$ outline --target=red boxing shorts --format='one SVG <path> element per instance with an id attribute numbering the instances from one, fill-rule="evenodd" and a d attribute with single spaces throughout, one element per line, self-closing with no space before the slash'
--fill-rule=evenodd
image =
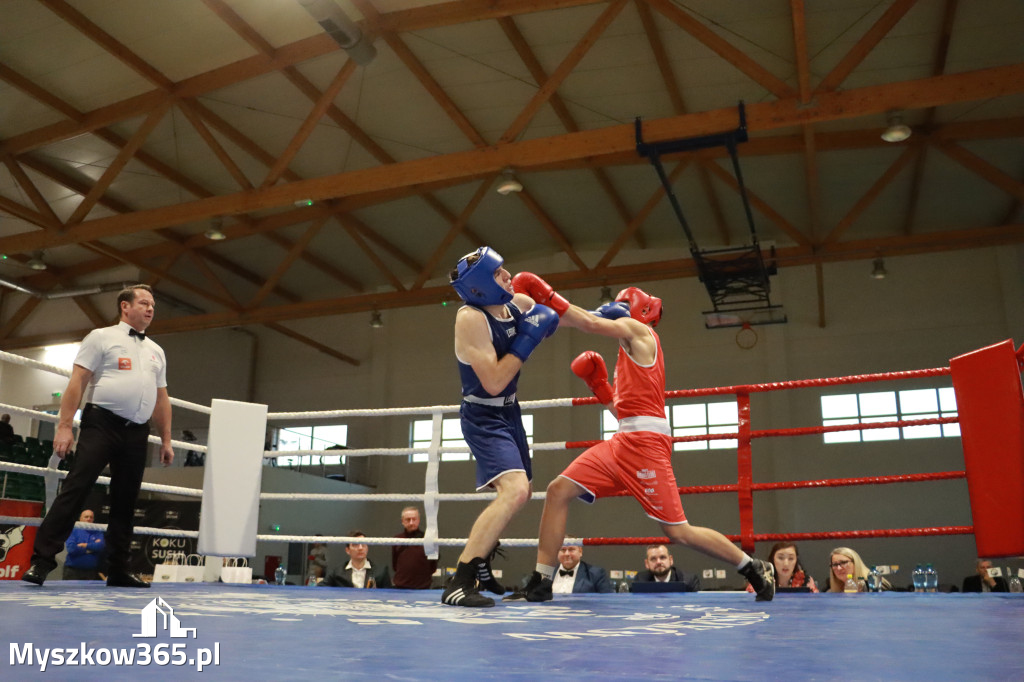
<path id="1" fill-rule="evenodd" d="M 588 449 L 576 459 L 560 475 L 588 491 L 578 498 L 589 503 L 625 489 L 639 501 L 647 515 L 657 521 L 670 524 L 687 523 L 682 506 L 671 462 L 671 437 L 649 430 L 613 434 L 611 439 Z"/>

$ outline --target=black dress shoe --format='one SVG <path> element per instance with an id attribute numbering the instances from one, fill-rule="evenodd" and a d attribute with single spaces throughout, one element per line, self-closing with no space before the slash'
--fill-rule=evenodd
<path id="1" fill-rule="evenodd" d="M 52 569 L 41 564 L 37 563 L 31 565 L 29 569 L 22 575 L 21 580 L 37 585 L 41 586 Z"/>
<path id="2" fill-rule="evenodd" d="M 151 584 L 130 573 L 111 573 L 108 577 L 106 583 L 108 587 L 121 587 L 144 588 L 151 588 Z"/>

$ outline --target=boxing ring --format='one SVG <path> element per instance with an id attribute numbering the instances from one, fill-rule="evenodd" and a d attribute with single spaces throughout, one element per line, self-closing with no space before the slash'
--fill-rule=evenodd
<path id="1" fill-rule="evenodd" d="M 494 609 L 462 609 L 440 605 L 437 591 L 325 590 L 293 586 L 162 583 L 149 590 L 111 590 L 99 583 L 52 580 L 40 589 L 17 581 L 0 581 L 0 675 L 4 679 L 64 678 L 67 661 L 41 670 L 40 652 L 75 650 L 92 663 L 75 667 L 73 679 L 106 679 L 142 675 L 162 679 L 182 679 L 184 670 L 223 680 L 331 672 L 370 675 L 384 679 L 530 679 L 557 672 L 577 676 L 703 680 L 744 680 L 775 675 L 803 679 L 904 680 L 1024 679 L 1024 596 L 1016 594 L 961 595 L 898 593 L 863 595 L 779 594 L 772 603 L 756 603 L 746 593 L 559 595 L 550 603 L 499 602 Z M 948 368 L 667 392 L 668 399 L 731 395 L 737 399 L 739 421 L 736 432 L 674 437 L 675 442 L 723 439 L 737 440 L 737 483 L 679 488 L 682 495 L 727 494 L 736 495 L 741 529 L 729 537 L 751 554 L 759 541 L 974 535 L 980 557 L 1024 556 L 1024 400 L 1020 380 L 1022 351 L 1008 341 L 952 359 Z M 958 423 L 966 464 L 963 471 L 758 483 L 753 476 L 753 443 L 759 439 L 799 437 L 831 432 Z M 973 525 L 796 533 L 755 533 L 753 494 L 798 489 L 897 484 L 966 478 Z M 864 424 L 755 430 L 751 426 L 750 394 L 951 375 L 957 400 L 958 416 Z M 315 494 L 261 492 L 246 490 L 255 510 L 264 499 L 303 503 L 358 502 L 416 502 L 425 508 L 425 539 L 359 538 L 370 545 L 422 544 L 428 554 L 464 544 L 466 538 L 441 536 L 438 505 L 494 499 L 491 493 L 440 493 L 438 479 L 442 453 L 467 451 L 441 445 L 442 419 L 458 405 L 415 408 L 276 413 L 256 410 L 268 422 L 429 415 L 433 429 L 429 447 L 346 449 L 345 457 L 428 455 L 423 493 Z M 353 537 L 257 534 L 254 519 L 232 519 L 208 505 L 204 490 L 144 483 L 142 490 L 204 499 L 204 523 L 233 524 L 247 536 L 226 540 L 207 528 L 205 554 L 238 557 L 258 542 L 346 543 Z M 206 489 L 218 459 L 237 457 L 215 437 L 213 425 L 224 405 L 208 407 L 173 399 L 172 406 L 211 415 L 210 447 L 173 440 L 173 447 L 208 453 Z M 45 467 L 0 461 L 0 472 L 43 476 L 48 501 L 64 475 L 55 456 Z M 258 436 L 255 459 L 339 454 L 328 450 L 262 451 L 263 427 L 246 412 L 243 420 Z M 593 397 L 521 402 L 524 410 L 562 409 L 595 404 Z M 566 539 L 586 546 L 647 544 L 663 538 L 587 537 Z M 67 376 L 67 370 L 2 352 L 0 360 Z M 597 441 L 534 442 L 534 452 L 574 450 Z M 135 533 L 198 538 L 203 549 L 203 526 L 199 532 L 137 527 Z M 56 422 L 56 416 L 13 405 L 0 405 L 0 411 Z M 503 547 L 535 548 L 536 538 L 502 538 Z M 0 516 L 0 524 L 38 525 L 40 518 Z M 163 623 L 153 638 L 145 638 L 147 622 Z M 174 627 L 193 634 L 175 638 Z"/>

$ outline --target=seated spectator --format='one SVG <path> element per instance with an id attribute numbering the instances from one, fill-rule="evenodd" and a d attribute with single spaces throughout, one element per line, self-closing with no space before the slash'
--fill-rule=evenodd
<path id="1" fill-rule="evenodd" d="M 205 453 L 201 453 L 193 450 L 187 450 L 184 466 L 188 467 L 201 466 L 205 466 Z M 189 443 L 197 442 L 197 437 L 189 430 L 183 430 L 182 435 L 182 440 Z"/>
<path id="2" fill-rule="evenodd" d="M 634 582 L 679 582 L 684 583 L 686 587 L 685 591 L 700 591 L 702 582 L 697 574 L 689 575 L 674 567 L 674 559 L 666 545 L 649 545 L 646 550 L 646 557 L 644 561 L 645 569 L 638 574 Z"/>
<path id="3" fill-rule="evenodd" d="M 317 564 L 311 564 L 308 573 L 306 584 L 308 586 L 318 586 L 324 581 L 324 567 Z"/>
<path id="4" fill-rule="evenodd" d="M 775 568 L 776 587 L 807 587 L 816 594 L 819 590 L 814 580 L 805 570 L 801 564 L 796 544 L 791 542 L 778 542 L 771 548 L 768 559 Z"/>
<path id="5" fill-rule="evenodd" d="M 573 545 L 563 545 L 558 553 L 560 568 L 556 571 L 553 581 L 553 593 L 567 594 L 572 593 L 610 593 L 615 591 L 605 569 L 581 561 L 583 553 L 582 547 Z"/>
<path id="6" fill-rule="evenodd" d="M 844 592 L 847 576 L 851 574 L 858 585 L 858 591 L 863 592 L 867 590 L 867 579 L 869 570 L 857 552 L 849 548 L 839 547 L 832 550 L 830 554 L 830 564 L 829 580 L 826 592 Z M 889 591 L 893 589 L 890 583 L 881 577 L 881 591 Z"/>
<path id="7" fill-rule="evenodd" d="M 65 543 L 67 554 L 63 570 L 62 579 L 67 580 L 99 580 L 106 578 L 99 573 L 100 564 L 105 547 L 105 539 L 103 531 L 83 529 L 75 526 Z M 94 512 L 88 508 L 80 513 L 79 521 L 87 523 L 94 523 Z"/>
<path id="8" fill-rule="evenodd" d="M 807 588 L 814 593 L 818 593 L 819 589 L 811 576 L 807 574 L 800 561 L 798 551 L 794 542 L 777 542 L 770 550 L 768 561 L 774 566 L 776 584 L 777 588 Z M 752 588 L 748 583 L 747 592 L 753 592 Z"/>
<path id="9" fill-rule="evenodd" d="M 1008 584 L 1004 578 L 1000 577 L 994 577 L 989 574 L 992 564 L 990 560 L 978 558 L 976 565 L 976 574 L 966 577 L 963 581 L 962 588 L 962 592 L 972 592 L 976 593 L 985 592 L 1009 592 Z"/>
<path id="10" fill-rule="evenodd" d="M 376 570 L 367 558 L 368 546 L 364 543 L 348 543 L 345 550 L 350 559 L 342 571 L 335 572 L 324 579 L 321 585 L 330 587 L 381 588 L 388 588 L 392 587 L 389 569 L 386 565 Z M 349 535 L 353 537 L 366 537 L 362 531 L 352 531 Z"/>
<path id="11" fill-rule="evenodd" d="M 311 543 L 307 558 L 307 584 L 309 584 L 309 578 L 315 574 L 321 581 L 326 573 L 327 565 L 326 544 L 321 542 Z M 320 568 L 318 572 L 313 571 L 316 568 Z M 322 534 L 317 534 L 318 538 Z"/>
<path id="12" fill-rule="evenodd" d="M 14 433 L 13 428 L 10 423 L 10 414 L 6 414 L 0 415 L 0 442 L 9 442 L 14 440 Z"/>
<path id="13" fill-rule="evenodd" d="M 432 584 L 432 577 L 437 567 L 437 560 L 428 559 L 422 545 L 393 545 L 392 550 L 392 568 L 394 572 L 393 587 L 405 589 L 429 589 Z M 420 513 L 417 506 L 408 506 L 401 511 L 401 523 L 404 531 L 394 536 L 398 538 L 424 538 L 424 531 L 420 529 Z"/>

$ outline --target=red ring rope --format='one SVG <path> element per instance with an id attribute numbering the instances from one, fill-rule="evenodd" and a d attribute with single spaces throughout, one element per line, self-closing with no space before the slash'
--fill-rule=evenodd
<path id="1" fill-rule="evenodd" d="M 1000 507 L 986 500 L 976 501 L 975 489 L 988 484 L 999 486 L 999 500 L 1008 500 L 1011 508 L 1024 507 L 1024 494 L 998 474 L 1001 466 L 1017 471 L 1021 466 L 994 465 L 987 462 L 993 442 L 1008 453 L 998 459 L 1013 464 L 1018 445 L 1024 444 L 1024 417 L 1024 395 L 1021 391 L 1019 371 L 1024 368 L 1024 344 L 1016 349 L 1007 341 L 950 359 L 950 367 L 910 371 L 667 391 L 666 398 L 696 397 L 731 394 L 736 396 L 737 422 L 736 432 L 673 436 L 673 442 L 736 440 L 737 478 L 733 484 L 680 486 L 679 495 L 736 493 L 739 510 L 739 536 L 726 536 L 749 553 L 753 553 L 756 542 L 864 538 L 895 538 L 975 534 L 980 552 L 984 535 L 986 548 L 1018 547 L 1024 540 L 1024 531 L 1007 530 L 1006 541 L 992 541 L 991 519 L 982 524 L 974 507 L 980 501 L 993 509 Z M 797 534 L 754 534 L 753 493 L 789 489 L 947 480 L 967 477 L 976 525 L 816 532 L 801 532 Z M 966 470 L 880 476 L 754 483 L 752 467 L 752 441 L 756 438 L 801 436 L 859 430 L 914 427 L 959 423 L 965 447 Z M 751 393 L 799 388 L 837 386 L 861 383 L 939 377 L 951 375 L 959 409 L 957 416 L 868 423 L 753 430 L 751 426 Z M 667 543 L 667 538 L 592 538 L 583 540 L 585 545 L 634 545 Z M 994 408 L 987 388 L 1005 378 L 1006 383 Z M 580 440 L 565 442 L 566 449 L 593 446 L 602 440 Z M 972 464 L 979 456 L 967 456 L 979 452 L 986 467 L 994 472 L 979 472 L 977 462 L 972 472 Z M 597 397 L 571 398 L 574 406 L 597 403 Z M 992 426 L 1001 417 L 1008 428 Z M 978 441 L 969 450 L 968 436 Z M 984 440 L 975 439 L 979 432 L 986 435 Z M 626 496 L 625 491 L 610 497 Z M 969 370 L 967 360 L 975 361 Z"/>
<path id="2" fill-rule="evenodd" d="M 941 527 L 893 529 L 818 532 L 800 533 L 781 533 L 753 534 L 753 540 L 761 542 L 776 541 L 803 541 L 833 539 L 893 538 L 898 537 L 916 537 L 973 534 L 974 526 L 943 526 Z M 586 546 L 615 545 L 666 545 L 672 542 L 666 537 L 645 537 L 623 538 L 596 537 L 583 539 L 582 543 Z M 729 540 L 735 542 L 740 540 L 740 535 L 725 535 Z"/>

